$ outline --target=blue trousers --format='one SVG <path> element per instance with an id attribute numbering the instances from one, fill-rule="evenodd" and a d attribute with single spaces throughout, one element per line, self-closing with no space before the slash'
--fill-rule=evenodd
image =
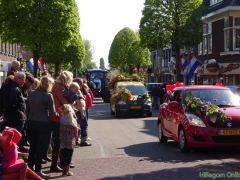
<path id="1" fill-rule="evenodd" d="M 153 105 L 155 109 L 158 109 L 159 108 L 158 103 L 158 96 L 153 96 Z"/>
<path id="2" fill-rule="evenodd" d="M 81 139 L 87 137 L 88 136 L 87 133 L 88 135 L 87 130 L 88 124 L 86 116 L 83 120 L 81 117 L 81 114 L 79 110 L 76 114 L 78 121 L 78 122 L 80 126 L 81 130 L 80 135 L 81 133 Z"/>

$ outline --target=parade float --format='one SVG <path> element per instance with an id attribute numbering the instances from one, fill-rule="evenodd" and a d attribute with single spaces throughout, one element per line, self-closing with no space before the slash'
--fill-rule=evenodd
<path id="1" fill-rule="evenodd" d="M 138 114 L 140 115 L 145 114 L 149 117 L 153 116 L 152 115 L 152 105 L 150 97 L 149 98 L 148 93 L 143 81 L 138 75 L 138 74 L 127 75 L 122 73 L 117 73 L 111 72 L 108 74 L 108 78 L 111 79 L 108 85 L 108 91 L 109 89 L 111 95 L 110 98 L 110 105 L 111 115 L 115 115 L 117 117 L 121 115 L 128 114 Z"/>

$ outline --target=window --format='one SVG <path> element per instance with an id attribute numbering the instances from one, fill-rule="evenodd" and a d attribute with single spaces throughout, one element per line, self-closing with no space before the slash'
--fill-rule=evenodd
<path id="1" fill-rule="evenodd" d="M 2 52 L 5 53 L 5 43 L 3 43 L 2 46 Z"/>
<path id="2" fill-rule="evenodd" d="M 224 1 L 222 0 L 210 0 L 210 5 L 213 5 L 219 2 Z"/>
<path id="3" fill-rule="evenodd" d="M 204 43 L 200 42 L 200 44 L 198 46 L 198 55 L 202 55 L 202 44 Z"/>
<path id="4" fill-rule="evenodd" d="M 207 33 L 207 27 L 206 23 L 203 27 L 203 35 L 206 35 Z"/>
<path id="5" fill-rule="evenodd" d="M 207 36 L 204 36 L 203 41 L 203 54 L 207 54 Z"/>
<path id="6" fill-rule="evenodd" d="M 208 25 L 208 29 L 207 42 L 207 46 L 208 50 L 207 48 L 208 54 L 212 53 L 212 23 L 210 23 Z"/>
<path id="7" fill-rule="evenodd" d="M 230 32 L 229 27 L 229 17 L 225 17 L 227 18 L 224 18 L 224 49 L 225 51 L 229 51 L 230 45 L 230 34 L 229 30 Z"/>
<path id="8" fill-rule="evenodd" d="M 233 30 L 234 35 L 233 37 L 234 39 L 233 38 L 234 46 L 234 50 L 239 50 L 240 48 L 240 17 L 235 17 L 234 20 L 234 29 L 233 27 L 234 31 Z"/>

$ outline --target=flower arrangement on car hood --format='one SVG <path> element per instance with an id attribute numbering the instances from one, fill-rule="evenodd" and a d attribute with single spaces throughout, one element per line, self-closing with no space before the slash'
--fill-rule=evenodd
<path id="1" fill-rule="evenodd" d="M 115 104 L 119 102 L 120 101 L 128 102 L 132 99 L 132 95 L 130 91 L 128 90 L 129 89 L 123 88 L 117 93 L 112 95 L 110 99 L 110 102 L 113 104 Z"/>
<path id="2" fill-rule="evenodd" d="M 146 94 L 135 96 L 133 96 L 129 90 L 125 88 L 123 88 L 117 93 L 113 94 L 110 99 L 111 104 L 116 104 L 120 101 L 123 101 L 130 104 L 141 104 L 145 102 L 148 98 L 150 103 L 151 101 L 148 95 Z"/>
<path id="3" fill-rule="evenodd" d="M 185 99 L 187 103 L 187 106 L 185 107 L 187 112 L 193 113 L 199 115 L 206 115 L 209 119 L 210 121 L 214 123 L 217 121 L 221 122 L 219 123 L 224 123 L 226 119 L 227 120 L 231 119 L 231 117 L 227 117 L 224 111 L 219 110 L 219 108 L 218 106 L 213 104 L 210 102 L 206 102 L 201 100 L 200 98 L 192 97 L 192 93 L 190 92 L 189 92 Z M 218 100 L 214 99 L 215 102 Z"/>

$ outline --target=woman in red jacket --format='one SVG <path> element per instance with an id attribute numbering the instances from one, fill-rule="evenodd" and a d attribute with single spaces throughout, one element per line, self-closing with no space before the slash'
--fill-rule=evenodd
<path id="1" fill-rule="evenodd" d="M 69 87 L 73 80 L 73 75 L 71 72 L 67 71 L 63 71 L 57 79 L 52 89 L 52 93 L 54 101 L 55 109 L 59 109 L 60 108 L 64 105 L 62 104 L 69 104 L 66 98 L 64 97 L 63 92 L 65 89 Z M 50 171 L 51 172 L 62 172 L 62 170 L 57 164 L 60 148 L 59 138 L 59 134 L 60 118 L 54 118 L 50 117 L 50 122 L 53 134 L 54 139 L 53 140 L 52 162 L 51 164 Z"/>

